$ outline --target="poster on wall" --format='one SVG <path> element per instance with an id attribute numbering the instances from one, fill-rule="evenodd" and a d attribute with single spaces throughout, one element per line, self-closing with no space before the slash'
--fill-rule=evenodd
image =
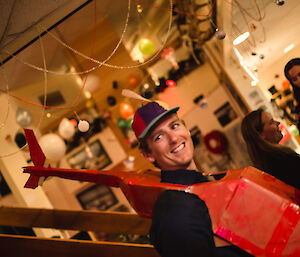
<path id="1" fill-rule="evenodd" d="M 118 203 L 117 199 L 110 188 L 104 185 L 101 185 L 97 184 L 90 187 L 76 195 L 77 198 L 83 209 L 92 210 L 98 210 L 103 211 L 107 210 Z"/>
<path id="2" fill-rule="evenodd" d="M 236 113 L 232 107 L 229 102 L 227 102 L 224 104 L 216 110 L 214 112 L 215 115 L 222 127 L 224 127 L 230 123 L 237 118 L 237 114 Z"/>

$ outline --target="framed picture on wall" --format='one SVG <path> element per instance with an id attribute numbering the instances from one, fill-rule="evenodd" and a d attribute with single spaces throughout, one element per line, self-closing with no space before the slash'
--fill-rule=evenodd
<path id="1" fill-rule="evenodd" d="M 229 123 L 237 118 L 237 114 L 236 113 L 232 107 L 229 102 L 227 102 L 224 104 L 216 110 L 215 109 L 214 113 L 222 127 L 224 127 L 229 124 Z"/>
<path id="2" fill-rule="evenodd" d="M 111 159 L 110 158 L 101 143 L 99 139 L 97 139 L 93 141 L 85 145 L 85 146 L 78 150 L 73 152 L 67 159 L 68 164 L 72 167 L 70 168 L 79 169 L 96 169 L 100 170 L 106 167 L 112 163 Z"/>
<path id="3" fill-rule="evenodd" d="M 81 205 L 83 209 L 90 210 L 97 210 L 104 211 L 109 209 L 119 203 L 118 202 L 118 201 L 114 194 L 110 188 L 104 185 L 97 184 L 92 186 L 77 194 L 76 197 Z"/>

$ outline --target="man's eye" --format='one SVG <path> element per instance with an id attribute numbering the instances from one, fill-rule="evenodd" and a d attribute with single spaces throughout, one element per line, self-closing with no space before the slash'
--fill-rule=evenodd
<path id="1" fill-rule="evenodd" d="M 180 124 L 179 123 L 175 123 L 170 127 L 173 129 L 177 128 Z"/>
<path id="2" fill-rule="evenodd" d="M 159 136 L 154 137 L 154 140 L 155 142 L 161 139 L 161 135 L 157 135 Z"/>

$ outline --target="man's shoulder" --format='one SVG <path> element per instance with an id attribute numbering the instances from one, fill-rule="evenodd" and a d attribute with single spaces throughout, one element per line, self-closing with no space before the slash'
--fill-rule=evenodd
<path id="1" fill-rule="evenodd" d="M 178 190 L 165 190 L 165 191 L 161 193 L 157 200 L 155 204 L 155 208 L 162 208 L 166 209 L 169 208 L 179 208 L 188 207 L 192 205 L 202 205 L 206 206 L 204 201 L 197 196 L 197 195 Z"/>

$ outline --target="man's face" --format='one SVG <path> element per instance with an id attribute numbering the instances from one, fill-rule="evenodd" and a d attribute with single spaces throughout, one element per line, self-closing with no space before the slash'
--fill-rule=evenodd
<path id="1" fill-rule="evenodd" d="M 189 132 L 182 122 L 178 118 L 177 114 L 173 114 L 162 119 L 158 125 L 154 128 L 146 138 L 146 142 L 151 153 L 144 153 L 145 157 L 151 162 L 157 161 L 156 162 L 162 170 L 189 169 L 197 169 L 193 161 L 193 149 L 194 151 L 192 140 Z"/>
<path id="2" fill-rule="evenodd" d="M 277 144 L 281 140 L 283 136 L 278 126 L 279 126 L 280 122 L 273 120 L 273 119 L 270 113 L 266 112 L 262 112 L 262 116 L 263 130 L 261 133 L 261 136 L 268 142 Z"/>
<path id="3" fill-rule="evenodd" d="M 292 82 L 292 83 L 298 87 L 300 87 L 300 65 L 296 65 L 292 67 L 288 72 L 290 78 Z"/>

